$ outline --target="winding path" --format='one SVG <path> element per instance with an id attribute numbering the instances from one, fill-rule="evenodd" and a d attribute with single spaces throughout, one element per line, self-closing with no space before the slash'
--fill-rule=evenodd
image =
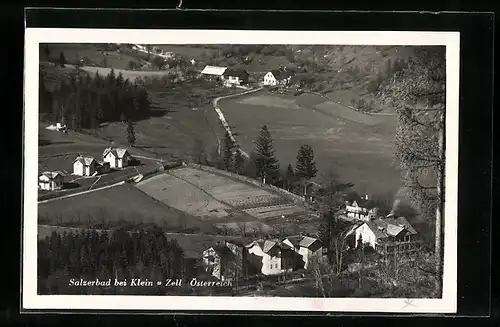
<path id="1" fill-rule="evenodd" d="M 234 97 L 240 96 L 248 94 L 254 93 L 263 89 L 263 87 L 258 88 L 247 91 L 239 93 L 215 98 L 212 103 L 215 111 L 217 113 L 223 127 L 229 135 L 233 143 L 237 145 L 238 150 L 242 155 L 248 159 L 250 156 L 245 151 L 241 149 L 233 135 L 229 125 L 226 120 L 221 110 L 218 105 L 219 100 Z"/>

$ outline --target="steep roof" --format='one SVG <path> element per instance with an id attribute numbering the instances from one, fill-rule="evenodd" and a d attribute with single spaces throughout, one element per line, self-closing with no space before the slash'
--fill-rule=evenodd
<path id="1" fill-rule="evenodd" d="M 208 65 L 202 70 L 201 74 L 210 75 L 222 76 L 226 70 L 228 68 L 226 67 L 212 66 Z"/>
<path id="2" fill-rule="evenodd" d="M 41 173 L 39 177 L 45 176 L 46 177 L 51 180 L 57 177 L 57 176 L 61 176 L 63 177 L 66 175 L 60 171 L 56 171 L 48 172 L 50 171 L 46 171 L 42 173 Z"/>
<path id="3" fill-rule="evenodd" d="M 317 239 L 312 237 L 304 236 L 300 242 L 300 246 L 302 247 L 309 248 L 313 243 L 317 241 Z"/>
<path id="4" fill-rule="evenodd" d="M 245 69 L 241 68 L 228 68 L 224 71 L 223 75 L 225 76 L 229 76 L 244 77 L 245 75 L 249 75 L 247 71 Z"/>
<path id="5" fill-rule="evenodd" d="M 102 156 L 105 157 L 108 153 L 112 153 L 115 157 L 122 159 L 126 153 L 128 153 L 128 150 L 124 148 L 115 148 L 109 147 L 105 149 Z"/>
<path id="6" fill-rule="evenodd" d="M 278 80 L 282 80 L 295 75 L 295 72 L 291 70 L 287 69 L 286 70 L 280 69 L 274 69 L 276 70 L 271 70 L 271 72 L 277 81 Z"/>
<path id="7" fill-rule="evenodd" d="M 372 220 L 365 223 L 372 231 L 377 238 L 387 238 L 392 236 L 396 236 L 404 230 L 406 230 L 413 235 L 418 234 L 411 224 L 403 217 L 396 218 L 389 218 Z"/>
<path id="8" fill-rule="evenodd" d="M 73 163 L 77 162 L 77 161 L 82 163 L 85 166 L 89 166 L 93 163 L 91 162 L 96 162 L 96 161 L 93 157 L 83 156 L 78 156 L 73 162 Z"/>

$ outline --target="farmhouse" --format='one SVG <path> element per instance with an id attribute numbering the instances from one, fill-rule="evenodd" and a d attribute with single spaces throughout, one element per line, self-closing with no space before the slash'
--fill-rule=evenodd
<path id="1" fill-rule="evenodd" d="M 303 268 L 299 266 L 297 258 L 301 257 L 296 253 L 293 247 L 288 244 L 275 239 L 273 240 L 260 240 L 254 241 L 245 246 L 250 256 L 251 254 L 261 258 L 262 267 L 260 272 L 265 275 L 275 275 Z"/>
<path id="2" fill-rule="evenodd" d="M 290 81 L 290 80 L 295 74 L 295 72 L 286 68 L 282 68 L 274 70 L 273 70 L 267 73 L 264 77 L 263 84 L 266 85 L 272 86 L 279 85 L 287 85 Z"/>
<path id="3" fill-rule="evenodd" d="M 242 69 L 227 68 L 222 75 L 223 84 L 226 86 L 248 84 L 249 78 L 249 74 L 246 70 Z"/>
<path id="4" fill-rule="evenodd" d="M 324 253 L 324 249 L 322 245 L 321 241 L 315 238 L 306 236 L 296 235 L 285 238 L 282 242 L 292 247 L 297 253 L 301 255 L 303 263 L 303 267 L 307 270 L 309 263 L 310 259 L 314 257 L 321 258 Z"/>
<path id="5" fill-rule="evenodd" d="M 128 166 L 129 162 L 132 159 L 127 149 L 121 148 L 117 148 L 115 149 L 111 147 L 105 149 L 102 156 L 104 162 L 108 162 L 109 163 L 111 168 L 123 168 L 127 166 Z"/>
<path id="6" fill-rule="evenodd" d="M 203 264 L 205 273 L 206 273 L 222 281 L 229 280 L 235 280 L 241 278 L 244 272 L 244 267 L 246 260 L 246 253 L 245 248 L 241 243 L 234 241 L 230 241 L 224 240 L 223 243 L 217 242 L 215 246 L 209 248 L 203 251 Z"/>
<path id="7" fill-rule="evenodd" d="M 348 238 L 349 238 L 348 242 L 352 247 L 356 247 L 360 244 L 368 245 L 377 251 L 386 253 L 396 249 L 399 251 L 409 251 L 417 249 L 419 244 L 417 231 L 413 227 L 404 217 L 392 218 L 388 218 L 384 218 L 371 220 L 360 224 L 349 233 Z"/>
<path id="8" fill-rule="evenodd" d="M 63 185 L 64 181 L 64 177 L 65 175 L 61 172 L 60 171 L 50 172 L 46 171 L 48 172 L 43 172 L 39 177 L 39 182 L 38 180 L 39 187 L 40 189 L 45 190 L 54 190 L 61 189 Z"/>
<path id="9" fill-rule="evenodd" d="M 227 67 L 212 66 L 208 65 L 202 70 L 201 74 L 205 76 L 207 78 L 211 80 L 217 81 L 223 79 L 223 75 L 227 68 Z"/>
<path id="10" fill-rule="evenodd" d="M 89 157 L 80 155 L 73 162 L 73 173 L 74 175 L 83 176 L 92 176 L 97 173 L 97 162 L 93 157 Z"/>
<path id="11" fill-rule="evenodd" d="M 347 201 L 345 203 L 345 210 L 347 218 L 360 220 L 363 221 L 368 221 L 376 218 L 378 213 L 377 209 L 372 201 L 368 200 L 368 195 L 367 195 L 351 202 Z"/>

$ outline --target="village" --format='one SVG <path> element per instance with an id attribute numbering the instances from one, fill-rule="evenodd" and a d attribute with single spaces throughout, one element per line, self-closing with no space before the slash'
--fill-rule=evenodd
<path id="1" fill-rule="evenodd" d="M 184 57 L 187 66 L 180 74 L 177 54 L 155 47 L 134 44 L 132 50 L 170 60 L 168 71 L 177 70 L 175 77 L 143 79 L 133 82 L 111 69 L 107 76 L 94 78 L 104 85 L 113 79 L 128 92 L 128 84 L 156 96 L 147 107 L 169 100 L 163 93 L 190 83 L 204 88 L 202 92 L 194 89 L 188 97 L 197 98 L 202 94 L 216 92 L 204 106 L 180 105 L 162 115 L 132 119 L 116 104 L 116 119 L 88 128 L 75 128 L 75 117 L 52 112 L 53 120 L 42 122 L 47 138 L 57 138 L 58 142 L 46 147 L 48 155 L 38 161 L 44 167 L 38 177 L 39 201 L 39 239 L 50 239 L 54 231 L 81 233 L 88 231 L 112 233 L 124 229 L 131 237 L 151 226 L 161 227 L 166 246 L 180 251 L 156 256 L 162 263 L 155 274 L 172 278 L 195 278 L 251 285 L 262 279 L 302 282 L 352 274 L 384 264 L 389 265 L 420 255 L 425 247 L 420 229 L 411 223 L 412 219 L 399 209 L 399 199 L 389 208 L 380 208 L 380 201 L 371 195 L 397 191 L 401 177 L 390 168 L 391 153 L 379 158 L 392 138 L 394 119 L 392 114 L 368 115 L 354 105 L 332 99 L 329 94 L 316 92 L 311 86 L 311 71 L 283 64 L 258 72 L 248 70 L 245 65 L 199 64 L 203 59 Z M 339 173 L 345 182 L 353 179 L 361 184 L 361 192 L 334 192 L 330 195 L 341 202 L 329 207 L 324 203 L 326 184 L 318 178 L 320 172 L 325 173 L 335 155 L 346 161 Z M 203 131 L 198 143 L 217 145 L 215 151 L 197 146 L 196 153 L 189 153 L 180 134 L 162 139 L 155 134 L 157 128 L 178 130 L 177 120 L 183 123 L 191 119 L 201 122 L 186 129 L 191 133 Z M 267 157 L 274 156 L 274 150 L 280 157 L 266 167 L 275 171 L 261 171 L 251 149 L 264 143 L 260 149 L 270 149 Z M 175 273 L 165 269 L 164 255 L 175 261 L 178 256 L 183 268 Z M 363 161 L 377 159 L 386 172 L 380 174 L 373 168 L 364 169 Z M 114 263 L 105 274 L 129 274 L 132 268 L 119 268 Z M 308 132 L 306 119 L 311 121 L 318 136 Z M 296 119 L 280 127 L 278 117 Z M 127 254 L 129 262 L 142 260 L 132 252 Z M 162 151 L 161 140 L 176 144 Z M 299 176 L 300 164 L 307 166 L 308 172 Z M 107 128 L 115 134 L 98 139 Z M 146 140 L 152 144 L 137 143 L 136 134 Z M 315 141 L 313 137 L 334 142 L 329 145 Z M 131 102 L 136 111 L 140 100 L 135 99 Z M 256 124 L 245 123 L 251 115 Z M 142 72 L 138 68 L 130 71 L 130 75 Z M 363 278 L 359 277 L 358 288 L 362 287 Z M 119 242 L 114 237 L 104 242 Z M 274 125 L 269 133 L 267 122 Z M 302 137 L 299 143 L 288 142 Z M 261 126 L 259 136 L 253 132 Z M 383 185 L 387 175 L 391 181 Z M 329 148 L 334 143 L 336 153 Z M 268 115 L 267 120 L 256 119 Z M 314 150 L 308 143 L 313 140 Z M 147 264 L 154 266 L 152 258 Z"/>

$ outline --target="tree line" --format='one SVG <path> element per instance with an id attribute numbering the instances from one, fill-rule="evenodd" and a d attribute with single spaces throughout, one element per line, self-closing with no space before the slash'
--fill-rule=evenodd
<path id="1" fill-rule="evenodd" d="M 304 196 L 307 192 L 307 182 L 316 177 L 318 171 L 315 163 L 314 152 L 311 146 L 307 144 L 300 146 L 297 154 L 295 168 L 290 163 L 284 170 L 275 154 L 275 150 L 272 136 L 267 125 L 263 125 L 257 139 L 254 141 L 255 147 L 247 161 L 241 151 L 227 132 L 217 153 L 212 160 L 209 159 L 202 146 L 198 146 L 198 156 L 196 159 L 199 164 L 206 164 L 251 178 L 260 180 L 265 184 L 270 184 Z"/>
<path id="2" fill-rule="evenodd" d="M 70 279 L 80 280 L 80 278 L 87 280 L 106 280 L 138 278 L 160 281 L 170 278 L 181 278 L 190 274 L 183 252 L 175 240 L 168 240 L 162 230 L 157 228 L 130 233 L 122 230 L 97 232 L 96 230 L 89 230 L 61 234 L 54 231 L 50 236 L 38 241 L 38 262 L 39 294 L 95 294 L 105 292 L 121 292 L 117 287 L 111 287 L 107 290 L 100 287 L 81 287 L 69 286 Z"/>
<path id="3" fill-rule="evenodd" d="M 45 114 L 51 121 L 62 122 L 72 129 L 85 129 L 96 128 L 100 123 L 122 121 L 137 120 L 148 116 L 150 112 L 150 102 L 147 91 L 144 87 L 125 79 L 121 73 L 116 75 L 113 68 L 107 76 L 102 76 L 97 72 L 93 77 L 79 73 L 76 77 L 71 75 L 69 79 L 63 79 L 59 85 L 52 90 L 46 86 L 47 75 L 40 71 L 39 82 L 39 110 L 41 114 Z"/>

